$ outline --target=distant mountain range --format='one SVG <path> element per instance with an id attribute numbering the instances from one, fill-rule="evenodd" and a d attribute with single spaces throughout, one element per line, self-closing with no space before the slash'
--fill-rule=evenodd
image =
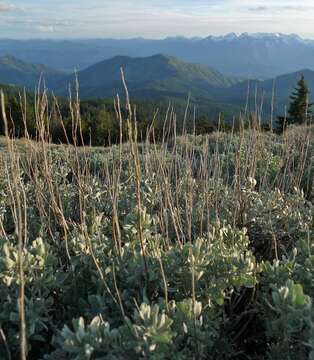
<path id="1" fill-rule="evenodd" d="M 167 96 L 172 97 L 186 97 L 189 92 L 195 97 L 209 98 L 209 94 L 214 93 L 216 88 L 225 88 L 237 83 L 241 80 L 240 79 L 224 75 L 217 71 L 206 66 L 186 63 L 176 58 L 159 54 L 153 56 L 141 58 L 132 58 L 124 56 L 120 56 L 100 62 L 88 68 L 77 73 L 80 86 L 80 94 L 85 98 L 113 97 L 118 93 L 124 92 L 121 79 L 121 68 L 123 69 L 124 75 L 128 85 L 129 90 L 132 96 L 138 98 L 158 98 Z M 74 76 L 70 75 L 63 80 L 63 84 L 57 89 L 59 93 L 67 94 L 69 82 L 74 81 Z"/>
<path id="2" fill-rule="evenodd" d="M 0 58 L 0 83 L 12 84 L 23 87 L 32 88 L 34 89 L 37 86 L 39 81 L 42 74 L 44 75 L 46 81 L 52 85 L 57 83 L 61 81 L 64 77 L 65 73 L 48 67 L 44 65 L 37 65 L 25 62 L 18 59 L 12 56 L 4 56 Z"/>
<path id="3" fill-rule="evenodd" d="M 102 61 L 74 74 L 67 74 L 43 65 L 35 65 L 24 62 L 12 56 L 0 57 L 0 83 L 12 84 L 33 90 L 38 83 L 39 77 L 43 75 L 47 87 L 58 95 L 64 96 L 68 94 L 69 85 L 75 81 L 75 76 L 79 77 L 80 95 L 82 99 L 112 98 L 118 93 L 123 96 L 124 90 L 122 85 L 120 69 L 123 68 L 125 77 L 132 100 L 143 100 L 156 101 L 161 99 L 186 100 L 188 94 L 191 94 L 191 100 L 205 111 L 211 112 L 214 108 L 216 113 L 226 110 L 230 115 L 233 110 L 236 114 L 247 105 L 251 111 L 255 109 L 257 105 L 263 104 L 265 116 L 270 113 L 273 91 L 275 100 L 274 107 L 276 113 L 283 113 L 289 97 L 301 75 L 303 73 L 310 88 L 314 90 L 314 70 L 303 70 L 279 76 L 275 79 L 263 80 L 250 80 L 224 75 L 218 71 L 204 65 L 198 65 L 187 63 L 176 58 L 159 54 L 154 56 L 133 58 L 124 56 L 118 56 L 111 59 Z"/>
<path id="4" fill-rule="evenodd" d="M 0 40 L 0 57 L 9 54 L 27 62 L 39 64 L 45 64 L 50 67 L 64 71 L 72 72 L 76 69 L 81 70 L 101 61 L 117 56 L 146 57 L 159 53 L 179 58 L 187 62 L 206 65 L 212 67 L 225 74 L 236 76 L 261 79 L 270 78 L 286 73 L 294 72 L 306 68 L 314 70 L 314 41 L 303 39 L 297 35 L 271 34 L 236 34 L 232 33 L 225 36 L 211 36 L 204 38 L 194 38 L 172 37 L 161 40 L 153 40 L 140 38 L 123 40 L 109 39 L 69 40 Z"/>

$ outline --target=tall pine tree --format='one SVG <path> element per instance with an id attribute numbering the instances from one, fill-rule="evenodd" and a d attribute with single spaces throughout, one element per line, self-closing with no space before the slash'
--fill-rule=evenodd
<path id="1" fill-rule="evenodd" d="M 288 110 L 289 115 L 289 119 L 291 124 L 301 124 L 306 123 L 311 114 L 311 108 L 312 104 L 309 103 L 309 98 L 310 92 L 308 87 L 305 81 L 304 75 L 302 75 L 300 81 L 299 79 L 298 85 L 293 93 L 290 98 L 291 101 L 289 111 Z"/>
<path id="2" fill-rule="evenodd" d="M 294 124 L 300 125 L 301 124 L 307 123 L 310 118 L 312 114 L 311 109 L 312 103 L 309 102 L 310 92 L 305 80 L 304 75 L 302 75 L 294 91 L 290 97 L 290 104 L 287 117 L 279 116 L 277 122 L 278 127 L 282 132 L 286 127 L 287 125 Z"/>

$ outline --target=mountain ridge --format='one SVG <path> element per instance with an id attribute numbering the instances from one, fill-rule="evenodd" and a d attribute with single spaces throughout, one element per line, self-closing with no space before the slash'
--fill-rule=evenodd
<path id="1" fill-rule="evenodd" d="M 284 113 L 284 107 L 288 105 L 289 96 L 303 73 L 309 86 L 314 92 L 314 71 L 310 69 L 305 69 L 290 73 L 280 75 L 273 79 L 262 80 L 256 79 L 245 80 L 234 77 L 229 77 L 207 66 L 187 63 L 174 57 L 161 54 L 157 54 L 149 57 L 138 57 L 118 56 L 95 64 L 88 68 L 71 75 L 64 74 L 46 67 L 24 63 L 18 59 L 8 56 L 0 58 L 0 82 L 33 89 L 38 83 L 39 77 L 43 71 L 48 71 L 48 82 L 44 74 L 45 83 L 49 89 L 54 91 L 56 95 L 68 96 L 69 82 L 73 84 L 77 75 L 79 82 L 80 95 L 83 99 L 112 98 L 118 93 L 123 95 L 124 91 L 120 71 L 122 67 L 132 100 L 146 100 L 173 99 L 186 100 L 189 93 L 192 101 L 206 108 L 206 104 L 220 104 L 221 108 L 233 106 L 238 110 L 245 107 L 248 99 L 249 109 L 254 111 L 255 101 L 255 93 L 259 102 L 264 100 L 265 113 L 269 115 L 273 88 L 275 84 L 275 112 Z M 4 66 L 8 66 L 10 71 L 5 71 Z M 13 79 L 6 80 L 13 73 Z M 248 88 L 250 93 L 248 98 Z"/>
<path id="2" fill-rule="evenodd" d="M 24 61 L 35 63 L 42 63 L 54 68 L 73 73 L 74 69 L 82 70 L 98 62 L 119 55 L 134 57 L 147 57 L 157 53 L 161 53 L 179 58 L 186 62 L 200 64 L 212 67 L 225 74 L 243 77 L 264 79 L 306 68 L 314 69 L 314 40 L 302 38 L 296 34 L 264 33 L 251 34 L 247 33 L 237 34 L 232 33 L 220 36 L 209 36 L 201 38 L 170 37 L 163 39 L 147 39 L 143 38 L 125 39 L 90 39 L 58 40 L 16 40 L 0 39 L 0 55 L 11 54 Z"/>
<path id="3" fill-rule="evenodd" d="M 5 55 L 0 57 L 0 82 L 3 83 L 11 84 L 23 87 L 33 88 L 38 85 L 38 83 L 42 75 L 44 75 L 46 81 L 48 81 L 51 85 L 58 82 L 65 75 L 61 71 L 53 69 L 42 64 L 35 64 L 23 61 L 11 55 Z"/>
<path id="4" fill-rule="evenodd" d="M 157 54 L 149 57 L 138 57 L 134 58 L 125 56 L 118 56 L 98 63 L 77 73 L 80 85 L 81 94 L 86 98 L 86 95 L 96 97 L 114 96 L 118 92 L 123 91 L 122 86 L 120 69 L 123 68 L 125 78 L 130 88 L 128 89 L 135 95 L 144 96 L 148 92 L 154 92 L 157 94 L 170 93 L 185 96 L 189 91 L 193 92 L 193 90 L 199 95 L 206 95 L 206 91 L 211 90 L 216 87 L 227 87 L 232 85 L 240 80 L 233 77 L 227 77 L 217 71 L 206 66 L 186 63 L 174 57 L 168 56 L 161 54 Z M 65 79 L 62 89 L 66 89 L 68 82 L 73 81 L 73 75 Z"/>

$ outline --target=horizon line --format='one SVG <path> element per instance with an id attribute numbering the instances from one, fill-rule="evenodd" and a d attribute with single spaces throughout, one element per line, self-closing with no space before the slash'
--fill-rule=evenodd
<path id="1" fill-rule="evenodd" d="M 212 34 L 201 36 L 193 36 L 175 35 L 171 35 L 163 37 L 156 37 L 134 36 L 129 37 L 127 36 L 112 37 L 108 36 L 82 37 L 26 37 L 12 37 L 0 36 L 0 40 L 30 41 L 32 40 L 51 41 L 70 41 L 79 40 L 83 41 L 90 40 L 145 40 L 158 41 L 170 39 L 202 40 L 210 38 L 215 39 L 227 39 L 228 37 L 239 38 L 246 36 L 263 36 L 265 37 L 270 36 L 295 37 L 305 41 L 309 40 L 310 41 L 314 40 L 314 34 L 312 38 L 303 36 L 297 33 L 270 32 L 227 32 L 229 33 L 216 34 Z"/>

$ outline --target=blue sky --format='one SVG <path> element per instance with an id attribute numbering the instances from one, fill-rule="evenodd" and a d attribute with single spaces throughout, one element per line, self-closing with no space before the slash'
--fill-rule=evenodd
<path id="1" fill-rule="evenodd" d="M 271 32 L 296 33 L 307 38 L 314 38 L 314 0 L 169 0 L 63 0 L 14 0 L 5 2 L 0 0 L 0 37 L 5 38 L 84 38 L 102 37 L 127 38 L 139 36 L 153 38 L 181 35 L 191 37 L 196 36 L 219 35 L 231 32 Z"/>

